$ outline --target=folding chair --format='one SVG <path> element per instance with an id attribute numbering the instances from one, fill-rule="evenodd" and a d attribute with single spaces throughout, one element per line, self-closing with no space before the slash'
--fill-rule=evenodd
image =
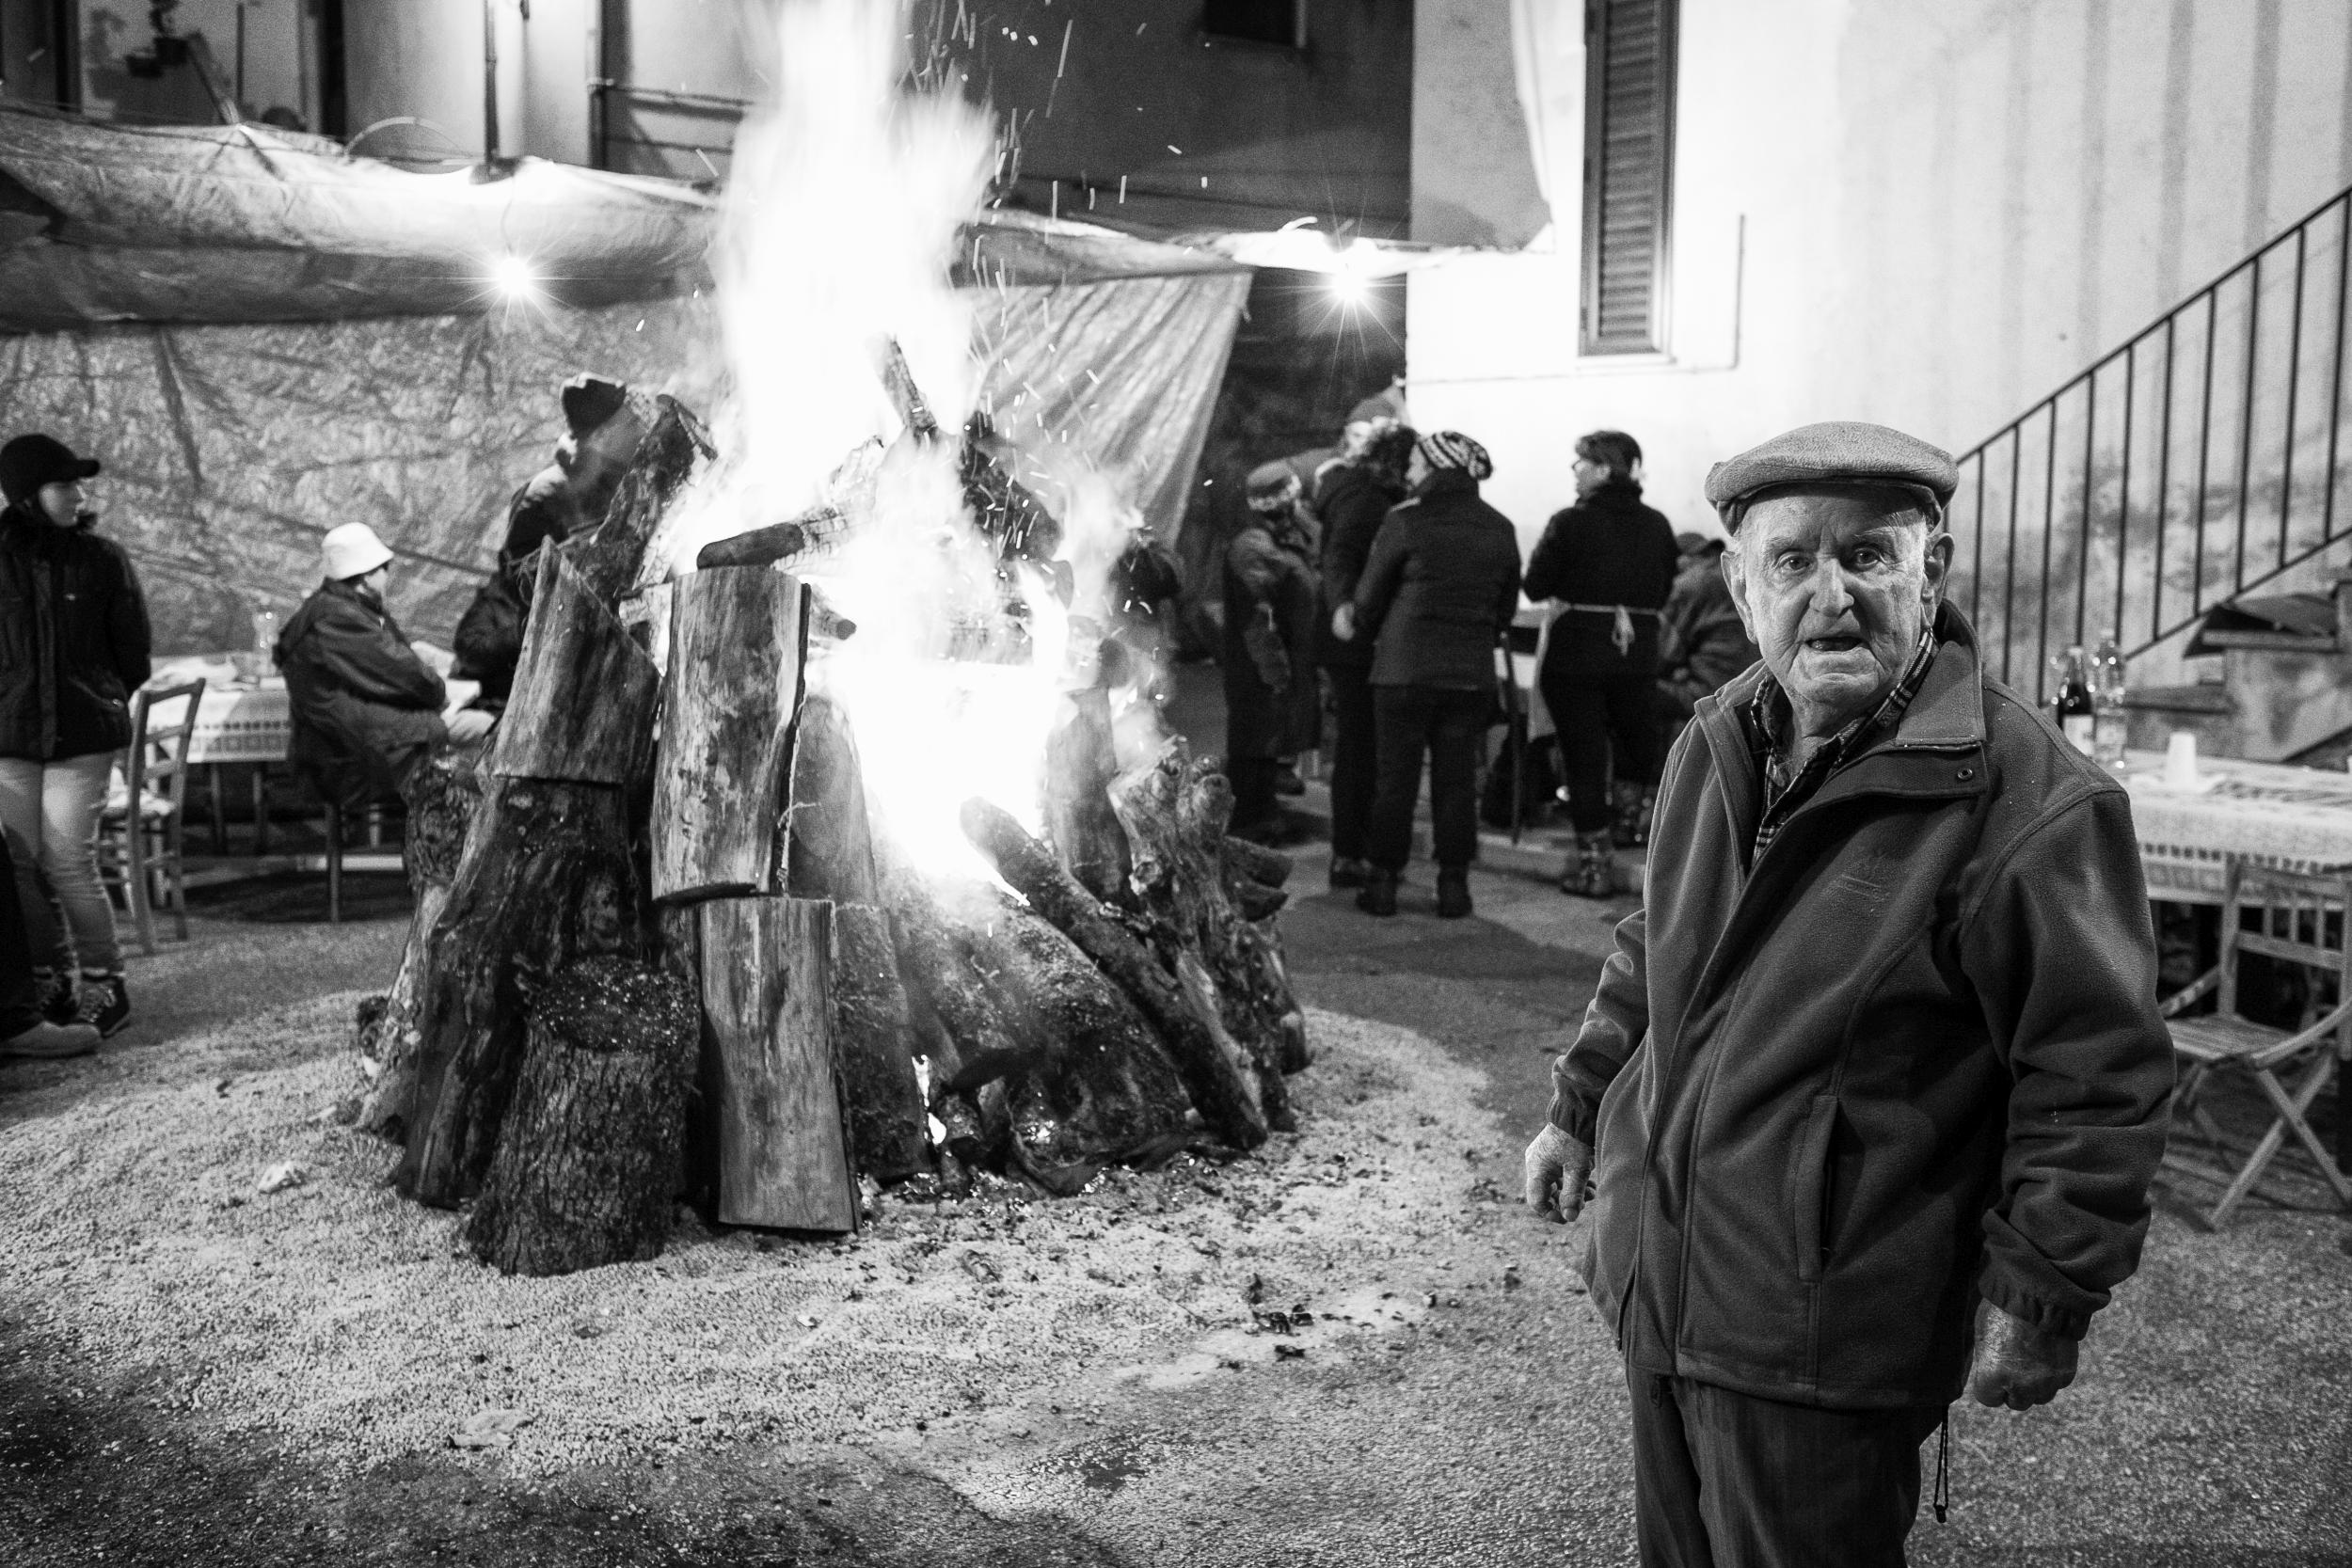
<path id="1" fill-rule="evenodd" d="M 2214 1074 L 2226 1069 L 2247 1073 L 2275 1113 L 2272 1123 L 2234 1173 L 2215 1169 L 2168 1149 L 2167 1164 L 2225 1184 L 2224 1194 L 2205 1218 L 2212 1228 L 2222 1227 L 2292 1134 L 2311 1157 L 2341 1203 L 2352 1208 L 2352 1183 L 2308 1122 L 2310 1108 L 2352 1050 L 2352 873 L 2313 876 L 2251 865 L 2233 859 L 2229 863 L 2217 965 L 2163 1006 L 2176 1052 L 2184 1064 L 2174 1101 L 2175 1117 L 2185 1117 L 2218 1155 L 2236 1152 L 2200 1098 Z M 2315 981 L 2332 982 L 2333 1005 L 2322 1012 L 2318 984 L 2301 1028 L 2289 1031 L 2251 1022 L 2238 1012 L 2239 957 L 2250 952 L 2312 971 Z M 2180 1014 L 2210 993 L 2217 1000 L 2215 1013 L 2190 1018 Z M 2249 910 L 2258 917 L 2254 929 L 2245 926 Z M 2300 1068 L 2291 1085 L 2281 1076 Z"/>
<path id="2" fill-rule="evenodd" d="M 155 954 L 154 908 L 159 896 L 173 913 L 177 939 L 188 939 L 183 855 L 184 805 L 188 770 L 186 758 L 205 682 L 201 678 L 181 685 L 135 693 L 133 707 L 133 740 L 122 763 L 123 793 L 110 797 L 101 813 L 99 841 L 101 879 L 108 888 L 120 888 L 145 954 Z M 184 697 L 184 705 L 171 725 L 159 727 L 152 722 L 153 710 Z"/>

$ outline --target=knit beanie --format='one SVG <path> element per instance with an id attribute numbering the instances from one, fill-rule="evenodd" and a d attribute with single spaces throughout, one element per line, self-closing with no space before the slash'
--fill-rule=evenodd
<path id="1" fill-rule="evenodd" d="M 1432 470 L 1454 469 L 1464 471 L 1474 481 L 1484 481 L 1492 475 L 1493 464 L 1486 449 L 1472 438 L 1454 431 L 1438 431 L 1421 436 L 1416 449 Z"/>
<path id="2" fill-rule="evenodd" d="M 582 373 L 566 382 L 560 392 L 560 402 L 568 429 L 575 437 L 583 436 L 603 424 L 620 411 L 626 404 L 628 389 L 624 384 Z"/>

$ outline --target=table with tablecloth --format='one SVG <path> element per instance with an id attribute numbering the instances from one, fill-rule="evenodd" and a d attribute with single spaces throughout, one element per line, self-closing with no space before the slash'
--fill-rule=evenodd
<path id="1" fill-rule="evenodd" d="M 2185 789 L 2167 783 L 2163 753 L 2129 752 L 2121 775 L 2127 787 L 2151 898 L 2214 905 L 2223 899 L 2228 858 L 2298 872 L 2334 872 L 2352 866 L 2352 773 L 2217 758 L 2201 758 L 2197 785 Z"/>
<path id="2" fill-rule="evenodd" d="M 148 688 L 159 690 L 200 677 L 205 679 L 186 755 L 188 766 L 208 768 L 208 796 L 215 847 L 219 850 L 225 841 L 219 768 L 225 764 L 252 764 L 256 854 L 266 853 L 268 835 L 265 772 L 269 766 L 285 761 L 291 743 L 291 704 L 283 679 L 276 674 L 246 674 L 246 669 L 255 658 L 211 655 L 158 659 Z M 449 704 L 443 717 L 452 716 L 479 694 L 477 681 L 447 680 Z M 184 709 L 184 699 L 154 705 L 149 721 L 155 727 L 177 725 Z M 429 663 L 445 668 L 449 656 L 421 647 Z"/>

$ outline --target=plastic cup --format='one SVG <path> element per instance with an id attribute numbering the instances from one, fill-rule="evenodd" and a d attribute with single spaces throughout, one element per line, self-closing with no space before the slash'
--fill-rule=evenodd
<path id="1" fill-rule="evenodd" d="M 2199 781 L 2197 737 L 2193 732 L 2172 732 L 2169 736 L 2166 757 L 2164 779 L 2168 786 L 2185 789 L 2195 788 Z"/>

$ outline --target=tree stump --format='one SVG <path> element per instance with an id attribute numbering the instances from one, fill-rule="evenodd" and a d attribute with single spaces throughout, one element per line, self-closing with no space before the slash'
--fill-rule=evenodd
<path id="1" fill-rule="evenodd" d="M 967 837 L 990 858 L 1007 882 L 1025 898 L 1031 908 L 1064 933 L 1136 1003 L 1170 1050 L 1193 1101 L 1211 1129 L 1237 1147 L 1249 1149 L 1264 1142 L 1270 1122 L 1263 1100 L 1262 1077 L 1228 1034 L 1199 1014 L 1173 974 L 1006 812 L 984 800 L 966 800 L 961 816 Z"/>
<path id="2" fill-rule="evenodd" d="M 897 1181 L 930 1168 L 926 1105 L 914 1064 L 914 1043 L 906 992 L 899 974 L 889 917 L 878 907 L 837 903 L 831 906 L 831 987 L 835 1041 L 855 1169 L 884 1183 Z"/>
<path id="3" fill-rule="evenodd" d="M 652 815 L 652 895 L 658 900 L 778 892 L 779 820 L 784 808 L 793 719 L 801 700 L 805 598 L 797 578 L 759 567 L 732 567 L 691 574 L 673 585 L 671 637 Z"/>
<path id="4" fill-rule="evenodd" d="M 537 999 L 529 1022 L 529 1046 L 495 1158 L 464 1233 L 476 1256 L 509 1275 L 548 1275 L 658 1256 L 668 1228 L 688 1088 L 693 1075 L 699 1019 L 691 992 L 673 976 L 626 958 L 586 958 L 564 969 Z"/>
<path id="5" fill-rule="evenodd" d="M 476 817 L 463 863 L 429 942 L 432 960 L 421 992 L 417 1085 L 395 1183 L 404 1194 L 430 1205 L 453 1207 L 477 1192 L 489 1165 L 525 1043 L 525 1021 L 535 992 L 576 958 L 602 953 L 636 957 L 642 948 L 636 883 L 621 792 L 612 786 L 501 779 Z"/>

